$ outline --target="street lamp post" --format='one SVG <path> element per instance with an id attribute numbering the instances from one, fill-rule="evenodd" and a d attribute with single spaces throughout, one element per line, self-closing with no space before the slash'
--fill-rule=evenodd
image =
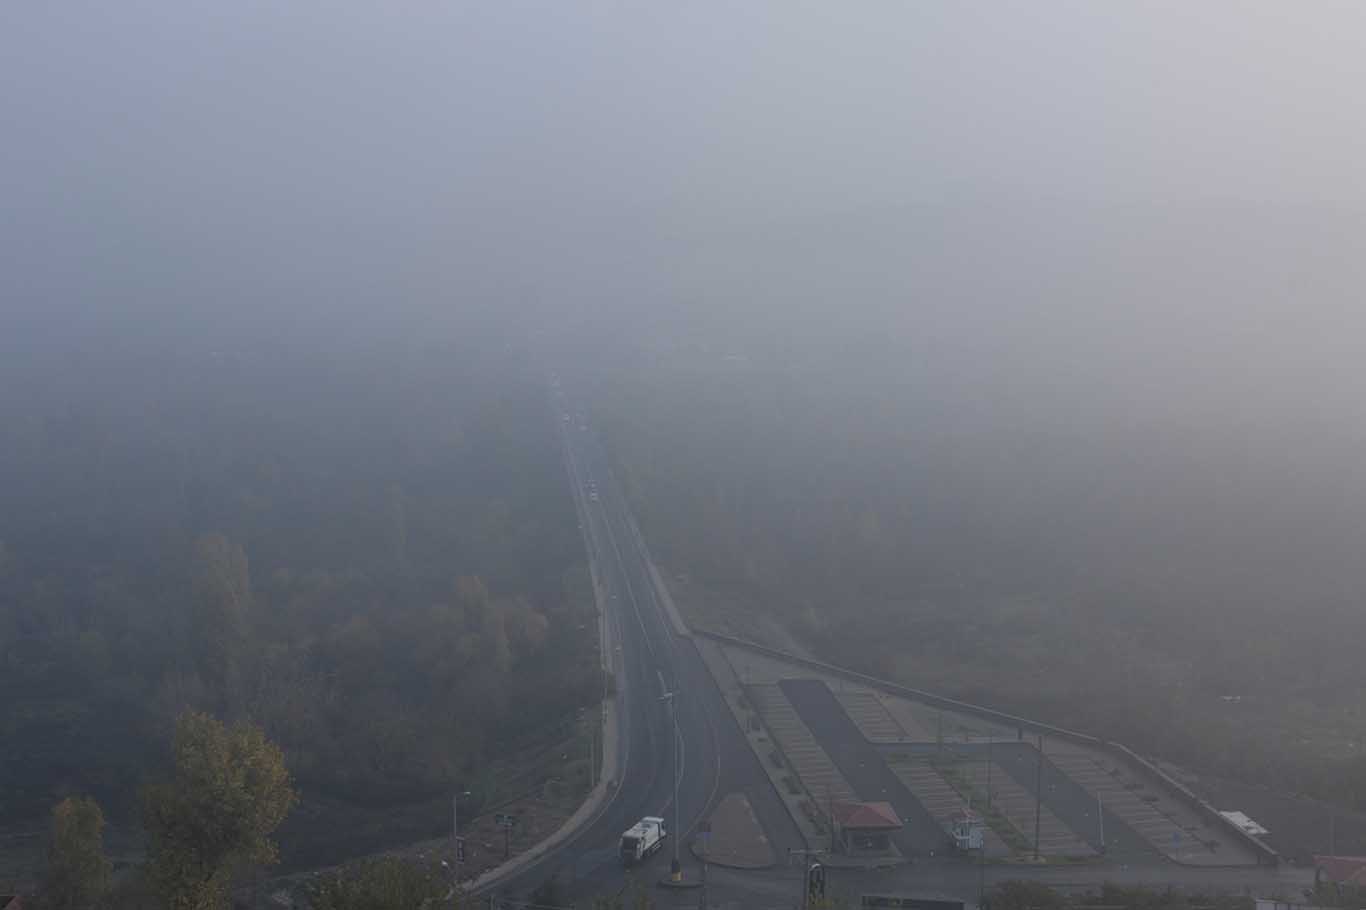
<path id="1" fill-rule="evenodd" d="M 458 800 L 462 797 L 469 797 L 472 793 L 468 790 L 463 791 L 457 790 L 452 798 L 452 864 L 453 876 L 458 877 L 458 871 L 457 866 L 464 861 L 460 845 L 460 839 L 458 831 Z"/>
<path id="2" fill-rule="evenodd" d="M 672 761 L 674 824 L 672 839 L 673 843 L 673 855 L 671 865 L 671 879 L 678 883 L 682 878 L 681 864 L 679 859 L 680 819 L 678 792 L 678 770 L 679 758 L 678 723 L 675 691 L 666 691 L 660 699 L 668 703 L 672 721 Z"/>

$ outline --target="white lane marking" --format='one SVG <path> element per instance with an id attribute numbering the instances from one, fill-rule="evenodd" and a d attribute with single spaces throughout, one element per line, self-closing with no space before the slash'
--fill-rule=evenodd
<path id="1" fill-rule="evenodd" d="M 649 570 L 650 559 L 643 537 L 609 470 L 607 487 L 621 504 L 621 510 L 627 517 L 632 535 L 642 562 L 646 568 L 649 593 L 657 616 L 665 629 L 675 656 L 675 672 L 680 665 L 678 654 L 679 643 L 678 636 L 673 633 L 670 621 L 665 615 L 655 585 L 655 576 Z M 700 812 L 704 813 L 712 805 L 719 790 L 720 772 L 719 739 L 714 720 L 699 702 L 697 706 L 708 729 L 716 757 L 716 765 L 711 791 Z M 700 814 L 684 836 L 691 833 L 702 819 Z M 713 680 L 708 679 L 709 683 L 715 684 Z"/>

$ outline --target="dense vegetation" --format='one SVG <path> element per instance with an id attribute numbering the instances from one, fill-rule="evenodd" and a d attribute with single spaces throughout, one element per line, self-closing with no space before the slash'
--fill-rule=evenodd
<path id="1" fill-rule="evenodd" d="M 768 638 L 778 628 L 827 659 L 1117 739 L 1198 769 L 1353 805 L 1366 806 L 1366 670 L 1358 658 L 1364 621 L 1360 611 L 1361 489 L 1348 483 L 1356 469 L 1302 446 L 1291 460 L 1249 432 L 1234 435 L 1217 413 L 1149 415 L 1133 410 L 1112 414 L 998 388 L 918 382 L 915 363 L 873 349 L 857 363 L 845 351 L 744 357 L 679 347 L 629 368 L 631 382 L 608 369 L 597 376 L 597 415 L 653 547 L 679 581 L 680 598 L 701 621 Z M 1323 440 L 1335 428 L 1304 419 L 1301 438 Z"/>
<path id="2" fill-rule="evenodd" d="M 0 817 L 38 818 L 66 793 L 93 793 L 115 821 L 137 819 L 139 785 L 164 765 L 173 721 L 187 708 L 256 722 L 280 748 L 304 796 L 382 807 L 449 792 L 454 780 L 473 790 L 488 759 L 511 745 L 552 735 L 603 690 L 593 647 L 595 625 L 578 534 L 540 378 L 512 352 L 473 342 L 414 351 L 328 355 L 257 348 L 132 357 L 113 353 L 8 365 L 0 394 L 0 693 Z"/>

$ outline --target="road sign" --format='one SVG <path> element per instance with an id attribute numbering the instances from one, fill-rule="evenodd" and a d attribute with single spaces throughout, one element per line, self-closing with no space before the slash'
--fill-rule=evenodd
<path id="1" fill-rule="evenodd" d="M 499 813 L 494 815 L 496 824 L 504 829 L 505 835 L 505 839 L 504 860 L 506 861 L 510 855 L 510 845 L 511 829 L 515 826 L 517 819 L 512 815 Z"/>
<path id="2" fill-rule="evenodd" d="M 455 837 L 455 861 L 458 863 L 464 863 L 466 860 L 466 845 L 464 837 Z"/>

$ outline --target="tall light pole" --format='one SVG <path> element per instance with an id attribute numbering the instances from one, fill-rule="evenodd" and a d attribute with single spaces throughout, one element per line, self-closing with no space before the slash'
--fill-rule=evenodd
<path id="1" fill-rule="evenodd" d="M 452 841 L 453 875 L 458 878 L 458 871 L 455 867 L 464 861 L 460 849 L 460 838 L 458 832 L 458 800 L 461 796 L 468 797 L 472 794 L 470 790 L 463 791 L 457 790 L 452 798 Z"/>
<path id="2" fill-rule="evenodd" d="M 678 765 L 679 761 L 678 724 L 676 704 L 676 692 L 666 691 L 659 699 L 668 703 L 672 721 L 673 732 L 672 745 L 672 760 L 674 827 L 671 839 L 673 844 L 673 854 L 671 866 L 671 878 L 675 883 L 682 880 L 681 864 L 679 858 L 679 840 L 681 836 L 678 791 Z"/>
<path id="3" fill-rule="evenodd" d="M 1097 798 L 1098 819 L 1099 827 L 1100 851 L 1103 855 L 1106 851 L 1106 847 L 1104 833 L 1103 805 L 1101 792 L 1097 791 Z"/>
<path id="4" fill-rule="evenodd" d="M 1036 803 L 1034 833 L 1034 861 L 1038 861 L 1040 857 L 1040 847 L 1039 843 L 1041 819 L 1042 780 L 1043 758 L 1043 748 L 1044 740 L 1043 735 L 1039 733 L 1037 741 L 1036 788 Z"/>

